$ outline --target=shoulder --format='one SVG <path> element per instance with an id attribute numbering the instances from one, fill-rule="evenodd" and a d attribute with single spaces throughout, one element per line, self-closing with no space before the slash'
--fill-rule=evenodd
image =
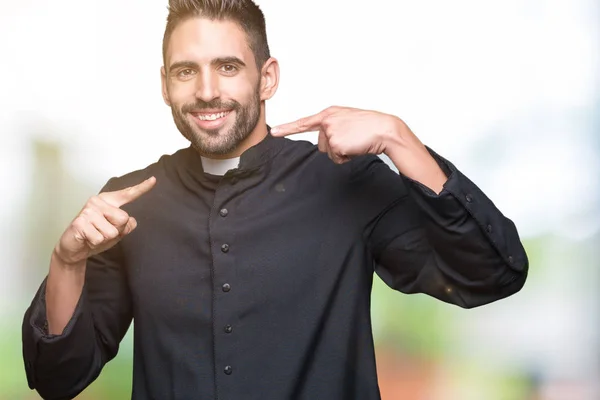
<path id="1" fill-rule="evenodd" d="M 307 140 L 292 139 L 285 137 L 287 138 L 274 138 L 282 142 L 280 154 L 287 155 L 297 156 L 308 155 L 318 152 L 317 146 L 313 143 Z"/>
<path id="2" fill-rule="evenodd" d="M 306 162 L 316 167 L 323 173 L 329 171 L 334 172 L 338 180 L 342 175 L 350 182 L 356 184 L 362 181 L 368 181 L 374 178 L 375 175 L 384 175 L 390 177 L 397 177 L 398 174 L 391 168 L 389 164 L 380 157 L 376 155 L 368 154 L 354 157 L 347 163 L 339 165 L 332 162 L 326 153 L 320 152 L 317 145 L 307 140 L 298 140 L 286 138 L 280 138 L 284 143 L 278 156 L 284 162 L 289 163 L 295 160 L 298 167 L 302 162 Z"/>
<path id="3" fill-rule="evenodd" d="M 143 181 L 152 176 L 158 177 L 168 172 L 168 171 L 185 162 L 186 159 L 191 151 L 191 148 L 182 148 L 171 154 L 165 154 L 159 157 L 157 161 L 142 168 L 127 173 L 120 176 L 114 176 L 110 178 L 99 192 L 115 191 L 139 184 Z"/>

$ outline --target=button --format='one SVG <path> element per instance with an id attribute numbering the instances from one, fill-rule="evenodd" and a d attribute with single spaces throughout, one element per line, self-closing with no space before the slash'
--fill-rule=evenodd
<path id="1" fill-rule="evenodd" d="M 219 213 L 221 217 L 227 217 L 228 213 L 228 210 L 226 209 L 221 209 Z"/>
<path id="2" fill-rule="evenodd" d="M 232 372 L 232 367 L 230 366 L 226 366 L 224 369 L 224 373 L 228 375 L 231 375 L 233 371 Z"/>
<path id="3" fill-rule="evenodd" d="M 224 329 L 225 333 L 229 334 L 232 333 L 233 329 L 231 325 L 226 325 Z"/>
<path id="4" fill-rule="evenodd" d="M 508 262 L 511 264 L 515 263 L 514 262 L 514 260 L 513 256 L 509 256 L 508 258 Z"/>
<path id="5" fill-rule="evenodd" d="M 465 197 L 466 201 L 469 203 L 471 203 L 473 200 L 473 198 L 471 194 L 467 194 Z"/>
<path id="6" fill-rule="evenodd" d="M 222 286 L 223 293 L 224 292 L 230 292 L 231 288 L 230 284 L 226 283 Z"/>
<path id="7" fill-rule="evenodd" d="M 486 229 L 489 234 L 491 234 L 493 231 L 493 229 L 491 225 L 487 225 L 487 228 Z"/>
<path id="8" fill-rule="evenodd" d="M 228 244 L 224 244 L 221 246 L 221 250 L 223 253 L 227 253 L 229 250 L 229 246 Z"/>

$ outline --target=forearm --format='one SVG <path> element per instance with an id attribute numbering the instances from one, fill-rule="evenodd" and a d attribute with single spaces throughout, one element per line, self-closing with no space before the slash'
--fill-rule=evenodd
<path id="1" fill-rule="evenodd" d="M 76 307 L 70 311 L 69 302 L 61 301 L 60 296 L 76 298 L 72 289 L 65 290 L 65 284 L 69 278 L 65 278 L 51 261 L 51 271 L 34 297 L 32 302 L 25 314 L 22 327 L 23 355 L 28 384 L 31 389 L 36 389 L 44 399 L 60 399 L 73 398 L 95 379 L 103 364 L 101 349 L 98 345 L 92 313 L 89 307 L 89 301 L 86 297 L 86 291 L 80 290 L 80 298 L 75 299 Z M 59 314 L 66 320 L 60 324 L 65 326 L 57 331 L 55 319 L 47 316 Z M 51 303 L 54 311 L 48 312 Z M 50 295 L 51 299 L 46 299 L 46 294 Z"/>
<path id="2" fill-rule="evenodd" d="M 73 315 L 82 293 L 85 279 L 85 259 L 78 265 L 65 265 L 55 253 L 53 253 L 51 259 L 50 268 L 47 280 L 45 296 L 46 300 L 46 314 L 48 325 L 48 333 L 52 335 L 61 335 Z"/>
<path id="3" fill-rule="evenodd" d="M 408 178 L 399 180 L 397 174 L 382 167 L 377 198 L 385 198 L 384 194 L 393 191 L 390 187 L 397 186 L 398 200 L 381 215 L 370 239 L 381 268 L 380 273 L 391 287 L 409 293 L 422 292 L 463 307 L 474 307 L 511 295 L 522 287 L 527 276 L 528 260 L 514 223 L 503 215 L 487 196 L 452 164 L 416 140 L 408 143 L 399 142 L 386 147 L 386 153 L 394 163 L 401 175 Z M 407 182 L 408 194 L 401 196 Z M 427 156 L 422 155 L 423 148 Z"/>
<path id="4" fill-rule="evenodd" d="M 392 129 L 387 133 L 385 140 L 386 145 L 384 153 L 389 157 L 392 162 L 401 174 L 427 187 L 437 194 L 441 192 L 446 181 L 447 177 L 438 164 L 421 141 L 412 133 L 408 127 L 402 120 L 395 118 Z"/>

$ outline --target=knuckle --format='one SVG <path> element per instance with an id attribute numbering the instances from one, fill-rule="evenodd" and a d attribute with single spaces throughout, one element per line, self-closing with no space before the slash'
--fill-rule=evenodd
<path id="1" fill-rule="evenodd" d="M 83 216 L 81 215 L 79 216 L 78 216 L 73 220 L 72 225 L 76 230 L 82 230 L 88 223 L 87 219 Z"/>
<path id="2" fill-rule="evenodd" d="M 124 211 L 120 209 L 119 208 L 117 213 L 116 211 L 114 218 L 115 218 L 115 222 L 120 226 L 127 224 L 127 223 L 129 220 L 129 215 Z"/>
<path id="3" fill-rule="evenodd" d="M 327 108 L 324 112 L 327 116 L 332 115 L 341 111 L 342 109 L 342 107 L 333 105 Z"/>
<path id="4" fill-rule="evenodd" d="M 90 197 L 88 201 L 88 204 L 95 205 L 99 204 L 102 200 L 102 195 L 103 197 L 104 193 L 100 193 L 100 194 Z"/>
<path id="5" fill-rule="evenodd" d="M 103 236 L 101 236 L 93 235 L 93 236 L 88 238 L 88 242 L 94 246 L 98 246 L 102 244 L 104 241 L 105 240 Z"/>
<path id="6" fill-rule="evenodd" d="M 340 141 L 337 137 L 333 136 L 331 138 L 330 136 L 329 143 L 330 147 L 336 151 L 337 152 L 341 151 L 340 150 L 341 145 Z"/>
<path id="7" fill-rule="evenodd" d="M 110 226 L 112 227 L 106 232 L 106 239 L 108 240 L 112 240 L 118 237 L 120 233 L 118 229 L 114 227 Z"/>
<path id="8" fill-rule="evenodd" d="M 97 203 L 99 202 L 103 202 L 107 199 L 109 198 L 109 193 L 105 192 L 102 192 L 97 195 L 92 197 L 90 200 L 94 199 Z"/>
<path id="9" fill-rule="evenodd" d="M 85 240 L 85 236 L 78 230 L 75 230 L 75 234 L 74 232 L 73 236 L 78 242 L 83 242 Z"/>

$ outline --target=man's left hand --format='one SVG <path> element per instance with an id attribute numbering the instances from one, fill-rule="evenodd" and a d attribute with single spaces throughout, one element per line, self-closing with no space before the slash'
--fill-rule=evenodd
<path id="1" fill-rule="evenodd" d="M 441 191 L 446 178 L 444 173 L 422 143 L 404 122 L 398 117 L 380 112 L 344 107 L 333 106 L 326 109 L 317 114 L 272 128 L 271 136 L 285 136 L 299 133 L 319 131 L 318 146 L 320 151 L 328 154 L 329 158 L 338 164 L 346 163 L 353 157 L 368 154 L 380 155 L 385 154 L 389 157 L 401 173 L 425 185 L 437 193 Z"/>
<path id="2" fill-rule="evenodd" d="M 330 159 L 336 163 L 341 164 L 349 161 L 351 157 L 367 154 L 374 154 L 378 155 L 386 152 L 389 147 L 394 145 L 393 141 L 400 142 L 401 137 L 412 134 L 406 125 L 398 118 L 394 116 L 378 112 L 345 107 L 332 106 L 317 114 L 275 127 L 271 131 L 272 136 L 284 136 L 306 132 L 319 132 L 318 147 L 321 152 L 327 153 Z M 407 132 L 400 132 L 404 127 Z"/>

